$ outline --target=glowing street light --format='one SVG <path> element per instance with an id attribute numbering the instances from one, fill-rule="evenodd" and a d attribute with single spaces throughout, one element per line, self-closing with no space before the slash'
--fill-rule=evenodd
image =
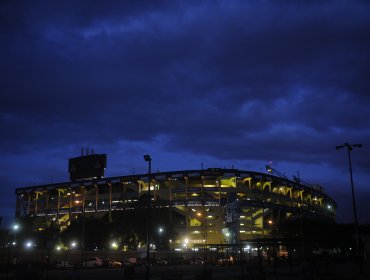
<path id="1" fill-rule="evenodd" d="M 16 223 L 11 226 L 11 231 L 13 231 L 14 237 L 14 239 L 12 243 L 10 245 L 10 243 L 7 244 L 8 250 L 7 264 L 6 271 L 6 279 L 8 279 L 10 264 L 10 262 L 11 246 L 12 244 L 14 248 L 16 245 L 16 234 L 20 227 L 19 224 Z M 31 243 L 31 245 L 30 248 L 32 245 Z M 27 245 L 26 247 L 28 248 Z"/>
<path id="2" fill-rule="evenodd" d="M 117 249 L 118 247 L 118 245 L 114 240 L 111 244 L 111 246 L 113 249 Z"/>
<path id="3" fill-rule="evenodd" d="M 158 250 L 162 249 L 161 248 L 162 238 L 162 234 L 164 230 L 163 227 L 159 227 L 158 230 Z"/>
<path id="4" fill-rule="evenodd" d="M 11 229 L 13 232 L 14 238 L 13 245 L 15 246 L 17 241 L 16 238 L 17 233 L 20 229 L 20 225 L 17 223 L 16 223 L 12 225 Z"/>
<path id="5" fill-rule="evenodd" d="M 187 251 L 188 247 L 189 239 L 187 238 L 184 239 L 184 244 L 183 245 Z"/>

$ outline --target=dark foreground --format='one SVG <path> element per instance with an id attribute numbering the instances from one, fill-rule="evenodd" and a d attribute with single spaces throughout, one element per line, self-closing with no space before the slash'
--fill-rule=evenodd
<path id="1" fill-rule="evenodd" d="M 156 266 L 150 267 L 150 279 L 155 280 L 202 280 L 200 279 L 210 280 L 227 279 L 225 280 L 240 279 L 300 279 L 347 280 L 351 279 L 370 280 L 370 265 L 368 261 L 363 263 L 361 273 L 359 264 L 351 262 L 344 263 L 334 263 L 323 266 L 305 263 L 293 266 L 283 265 L 276 267 L 272 265 L 263 265 L 253 264 L 220 266 L 218 265 L 190 265 L 168 266 Z M 23 267 L 16 271 L 12 271 L 7 275 L 1 273 L 1 279 L 25 279 L 30 280 L 34 279 L 61 280 L 84 280 L 105 279 L 109 280 L 128 279 L 146 279 L 146 266 L 140 266 L 138 267 L 89 269 L 69 270 L 43 270 L 39 268 Z"/>

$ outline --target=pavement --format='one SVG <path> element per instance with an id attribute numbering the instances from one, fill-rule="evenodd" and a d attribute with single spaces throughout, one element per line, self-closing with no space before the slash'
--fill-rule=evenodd
<path id="1" fill-rule="evenodd" d="M 360 269 L 359 263 L 347 262 L 342 263 L 318 264 L 302 264 L 291 266 L 284 264 L 277 266 L 264 264 L 264 266 L 247 264 L 243 266 L 237 265 L 218 266 L 214 265 L 190 265 L 168 266 L 158 266 L 150 267 L 150 280 L 227 280 L 293 280 L 297 279 L 308 280 L 370 280 L 370 262 L 364 263 Z M 75 273 L 71 270 L 53 270 L 47 271 L 31 270 L 14 273 L 10 272 L 7 278 L 5 273 L 0 274 L 0 279 L 26 279 L 65 280 L 69 279 L 78 280 L 92 280 L 97 279 L 112 280 L 116 280 L 146 279 L 146 266 L 136 267 L 133 272 L 126 268 L 112 269 L 114 268 L 88 269 L 80 270 Z"/>

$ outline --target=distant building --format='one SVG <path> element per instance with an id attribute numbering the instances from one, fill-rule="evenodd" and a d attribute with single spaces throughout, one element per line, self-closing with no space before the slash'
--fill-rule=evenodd
<path id="1" fill-rule="evenodd" d="M 335 201 L 326 194 L 322 188 L 308 186 L 296 181 L 266 173 L 231 169 L 210 168 L 203 170 L 189 170 L 152 173 L 150 192 L 153 208 L 167 208 L 169 213 L 174 213 L 182 218 L 173 225 L 178 237 L 172 241 L 172 246 L 180 246 L 186 239 L 190 246 L 201 244 L 218 244 L 235 243 L 245 240 L 260 238 L 271 238 L 275 225 L 282 221 L 299 217 L 308 217 L 319 220 L 335 221 L 336 207 Z M 69 172 L 75 172 L 70 178 L 74 181 L 26 187 L 16 189 L 16 217 L 27 216 L 34 217 L 35 228 L 47 227 L 51 220 L 57 221 L 61 230 L 67 228 L 71 220 L 82 214 L 99 217 L 121 211 L 134 211 L 138 207 L 144 207 L 148 204 L 137 203 L 148 195 L 148 174 L 129 175 L 105 178 L 84 178 L 91 175 L 98 174 L 103 175 L 102 170 L 106 165 L 106 158 L 102 156 L 84 155 L 69 162 Z M 80 163 L 87 162 L 91 169 L 96 168 L 100 170 L 85 170 L 82 177 L 76 174 L 76 167 L 72 164 L 76 161 Z M 95 164 L 89 160 L 96 160 Z"/>

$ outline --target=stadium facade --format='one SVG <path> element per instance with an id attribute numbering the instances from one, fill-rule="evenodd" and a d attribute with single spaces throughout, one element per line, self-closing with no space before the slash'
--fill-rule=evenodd
<path id="1" fill-rule="evenodd" d="M 162 172 L 122 176 L 105 178 L 74 179 L 73 181 L 25 187 L 16 189 L 16 217 L 33 216 L 35 229 L 46 228 L 51 221 L 57 221 L 61 230 L 66 229 L 72 220 L 83 214 L 98 217 L 108 216 L 110 220 L 112 215 L 124 211 L 135 211 L 136 207 L 147 207 L 147 204 L 137 204 L 141 200 L 147 198 L 150 192 L 151 208 L 167 208 L 169 215 L 173 214 L 181 218 L 172 224 L 178 238 L 172 241 L 173 246 L 179 246 L 186 240 L 190 246 L 200 244 L 221 244 L 234 243 L 259 238 L 271 238 L 274 226 L 282 221 L 295 218 L 304 217 L 320 220 L 335 221 L 336 203 L 318 186 L 303 184 L 296 180 L 291 180 L 283 176 L 278 176 L 268 173 L 231 169 L 209 168 L 211 169 Z M 102 169 L 105 165 L 104 159 L 99 165 Z M 70 163 L 70 173 L 74 171 Z M 148 188 L 150 176 L 150 191 Z"/>

